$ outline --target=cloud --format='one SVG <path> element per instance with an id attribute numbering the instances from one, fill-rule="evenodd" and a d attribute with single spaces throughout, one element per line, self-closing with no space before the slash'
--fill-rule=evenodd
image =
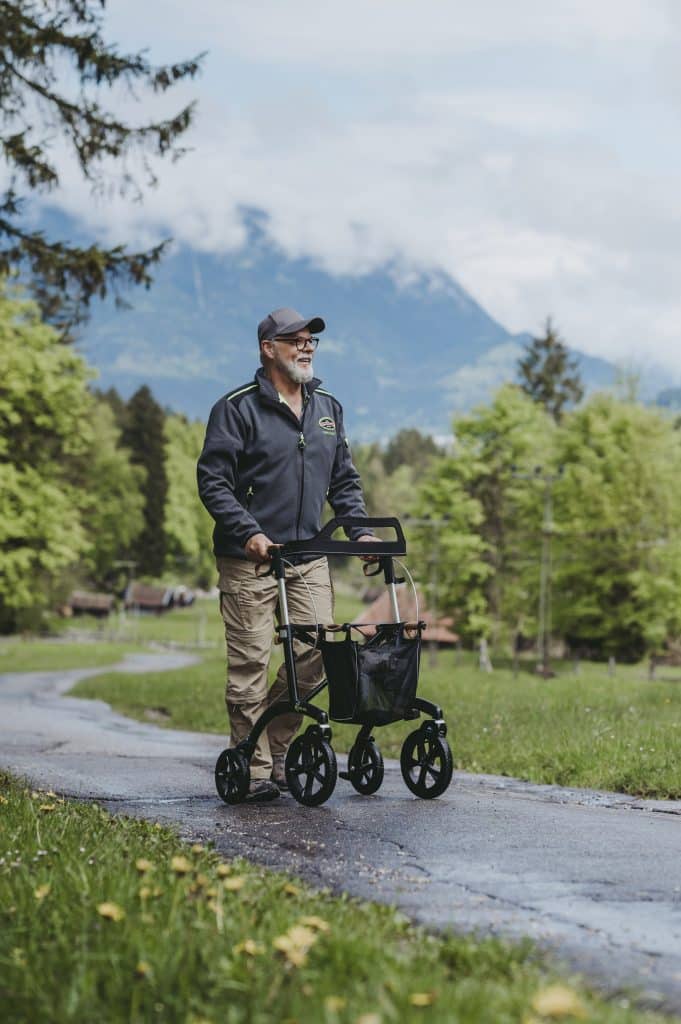
<path id="1" fill-rule="evenodd" d="M 108 13 L 109 24 L 126 46 L 138 47 L 153 38 L 155 60 L 211 47 L 205 77 L 192 91 L 200 92 L 200 114 L 191 139 L 193 150 L 176 165 L 161 168 L 161 186 L 136 207 L 116 197 L 93 203 L 74 169 L 67 174 L 60 202 L 109 239 L 129 239 L 142 244 L 169 233 L 201 250 L 229 251 L 245 245 L 244 209 L 260 209 L 267 235 L 291 257 L 308 256 L 335 274 L 363 274 L 389 262 L 405 278 L 414 271 L 443 271 L 460 281 L 491 314 L 512 330 L 536 329 L 550 313 L 570 345 L 618 360 L 654 359 L 681 374 L 681 319 L 677 295 L 681 275 L 678 110 L 681 82 L 669 55 L 679 48 L 681 28 L 676 8 L 665 0 L 603 0 L 541 5 L 532 0 L 483 0 L 475 5 L 391 0 L 325 5 L 299 0 L 294 7 L 270 0 L 241 4 L 194 3 L 189 30 L 179 0 L 144 6 L 121 0 Z"/>

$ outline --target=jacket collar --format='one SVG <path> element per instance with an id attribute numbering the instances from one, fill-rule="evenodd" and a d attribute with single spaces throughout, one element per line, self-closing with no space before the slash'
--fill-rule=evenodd
<path id="1" fill-rule="evenodd" d="M 278 392 L 270 380 L 266 376 L 263 368 L 261 366 L 256 372 L 254 379 L 259 388 L 260 397 L 280 405 Z M 322 383 L 321 379 L 313 377 L 310 381 L 303 385 L 303 389 L 304 399 L 308 398 Z"/>

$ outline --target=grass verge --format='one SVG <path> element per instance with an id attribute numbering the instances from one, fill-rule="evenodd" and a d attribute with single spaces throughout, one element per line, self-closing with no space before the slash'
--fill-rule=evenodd
<path id="1" fill-rule="evenodd" d="M 59 640 L 11 638 L 0 640 L 0 674 L 28 671 L 55 671 L 86 667 L 96 667 L 117 663 L 127 653 L 139 650 L 139 646 L 133 643 L 69 642 Z"/>
<path id="2" fill-rule="evenodd" d="M 126 1021 L 192 1024 L 287 1021 L 302 1024 L 378 1024 L 392 1022 L 534 1022 L 577 1018 L 610 1024 L 652 1024 L 665 1018 L 630 1008 L 625 998 L 609 1003 L 587 991 L 575 979 L 561 980 L 539 960 L 528 944 L 512 945 L 495 940 L 429 936 L 389 908 L 313 892 L 298 883 L 243 862 L 223 863 L 210 849 L 182 846 L 172 832 L 139 820 L 112 818 L 96 806 L 64 802 L 50 793 L 32 793 L 3 775 L 0 800 L 0 994 L 5 1022 Z"/>

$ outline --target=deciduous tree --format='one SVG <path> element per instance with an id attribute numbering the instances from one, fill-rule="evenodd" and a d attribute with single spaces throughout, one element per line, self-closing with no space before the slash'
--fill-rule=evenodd
<path id="1" fill-rule="evenodd" d="M 213 521 L 198 497 L 196 478 L 196 464 L 203 446 L 205 425 L 197 421 L 189 421 L 183 416 L 175 414 L 166 416 L 164 430 L 168 489 L 165 514 L 166 560 L 166 571 L 181 574 L 191 582 L 197 581 L 206 588 L 215 579 L 215 563 L 212 551 L 212 537 Z"/>
<path id="2" fill-rule="evenodd" d="M 551 418 L 516 386 L 508 385 L 499 390 L 492 403 L 454 420 L 455 445 L 453 454 L 437 462 L 420 491 L 419 514 L 444 521 L 438 529 L 439 572 L 441 591 L 438 604 L 455 617 L 458 629 L 470 636 L 487 636 L 494 640 L 522 625 L 527 632 L 536 624 L 539 577 L 537 556 L 542 512 L 541 501 L 522 477 L 523 470 L 551 461 L 553 426 Z M 436 535 L 426 526 L 419 535 L 417 548 L 420 561 L 426 564 Z"/>
<path id="3" fill-rule="evenodd" d="M 671 419 L 661 411 L 600 394 L 567 417 L 557 439 L 557 457 L 566 467 L 565 475 L 555 488 L 555 514 L 558 530 L 554 593 L 554 623 L 574 647 L 583 647 L 595 653 L 635 659 L 681 633 L 681 530 L 678 523 L 681 504 L 681 441 Z"/>
<path id="4" fill-rule="evenodd" d="M 7 632 L 37 622 L 42 611 L 56 598 L 61 575 L 84 556 L 88 548 L 88 538 L 81 519 L 80 494 L 72 479 L 92 443 L 91 412 L 92 399 L 86 387 L 92 374 L 81 356 L 59 343 L 55 330 L 41 322 L 36 306 L 0 295 L 0 630 Z"/>

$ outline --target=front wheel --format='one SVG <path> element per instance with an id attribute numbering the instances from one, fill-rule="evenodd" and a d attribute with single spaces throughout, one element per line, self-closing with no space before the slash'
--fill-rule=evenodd
<path id="1" fill-rule="evenodd" d="M 317 806 L 325 802 L 332 795 L 337 779 L 337 766 L 335 754 L 331 746 L 313 726 L 292 742 L 286 755 L 285 768 L 286 777 L 291 795 L 299 802 L 307 806 Z"/>
<path id="2" fill-rule="evenodd" d="M 383 757 L 375 741 L 371 737 L 364 740 L 357 739 L 351 749 L 348 756 L 348 774 L 349 780 L 356 791 L 363 795 L 371 795 L 379 789 L 383 781 L 384 775 L 384 764 Z"/>
<path id="3" fill-rule="evenodd" d="M 215 768 L 215 783 L 218 794 L 223 801 L 228 804 L 237 804 L 243 801 L 248 791 L 250 783 L 250 767 L 246 758 L 239 750 L 229 748 L 222 751 L 217 760 Z"/>
<path id="4" fill-rule="evenodd" d="M 421 728 L 407 735 L 402 748 L 400 762 L 403 778 L 410 791 L 422 799 L 431 799 L 439 796 L 446 791 L 451 781 L 453 772 L 453 760 L 451 750 L 446 739 L 432 730 Z"/>

